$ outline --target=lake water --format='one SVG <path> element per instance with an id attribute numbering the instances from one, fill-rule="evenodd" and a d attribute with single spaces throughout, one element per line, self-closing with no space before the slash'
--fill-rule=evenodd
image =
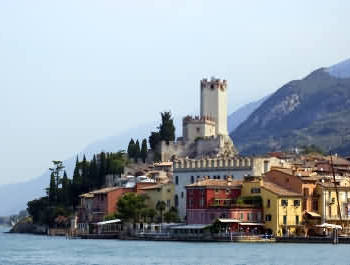
<path id="1" fill-rule="evenodd" d="M 7 230 L 2 226 L 0 236 L 0 265 L 39 264 L 47 265 L 52 264 L 65 265 L 72 264 L 76 265 L 85 264 L 91 265 L 104 264 L 177 264 L 205 264 L 212 265 L 235 264 L 274 264 L 278 265 L 285 264 L 350 264 L 350 245 L 310 244 L 236 243 L 193 243 L 171 242 L 130 241 L 108 240 L 66 240 L 66 238 L 28 235 L 8 234 L 1 233 Z"/>

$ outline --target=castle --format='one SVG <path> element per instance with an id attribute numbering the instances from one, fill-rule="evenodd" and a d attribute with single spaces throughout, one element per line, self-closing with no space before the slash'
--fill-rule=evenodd
<path id="1" fill-rule="evenodd" d="M 202 157 L 233 156 L 238 153 L 228 133 L 227 124 L 227 90 L 228 88 L 227 81 L 214 78 L 210 79 L 212 80 L 204 79 L 200 80 L 200 115 L 195 117 L 187 116 L 183 118 L 183 136 L 177 139 L 177 141 L 167 144 L 163 142 L 159 148 L 159 152 L 161 155 L 161 160 L 166 161 L 178 157 L 200 158 Z"/>

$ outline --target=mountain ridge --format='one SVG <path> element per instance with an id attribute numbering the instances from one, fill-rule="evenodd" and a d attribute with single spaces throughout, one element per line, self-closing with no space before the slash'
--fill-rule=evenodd
<path id="1" fill-rule="evenodd" d="M 273 94 L 242 123 L 229 135 L 234 139 L 239 150 L 244 154 L 261 154 L 267 152 L 291 148 L 304 145 L 315 144 L 321 147 L 325 150 L 331 149 L 345 155 L 349 153 L 347 146 L 350 146 L 350 132 L 347 125 L 350 121 L 350 78 L 338 78 L 337 76 L 329 74 L 329 68 L 319 68 L 300 80 L 293 80 L 284 85 Z M 339 67 L 336 65 L 332 68 Z"/>

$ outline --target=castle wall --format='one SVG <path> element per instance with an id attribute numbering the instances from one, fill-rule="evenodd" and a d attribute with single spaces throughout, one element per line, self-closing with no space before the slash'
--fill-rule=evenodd
<path id="1" fill-rule="evenodd" d="M 216 132 L 215 122 L 205 119 L 205 117 L 199 118 L 185 117 L 183 123 L 183 137 L 185 141 L 192 141 L 192 142 L 199 138 L 201 138 L 215 136 Z"/>

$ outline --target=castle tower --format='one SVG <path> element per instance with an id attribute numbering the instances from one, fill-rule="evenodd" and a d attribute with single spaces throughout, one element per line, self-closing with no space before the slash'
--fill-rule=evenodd
<path id="1" fill-rule="evenodd" d="M 216 135 L 221 135 L 226 136 L 228 135 L 227 122 L 227 81 L 213 78 L 209 81 L 206 79 L 202 79 L 200 84 L 201 86 L 201 109 L 200 113 L 201 117 L 208 117 L 214 120 L 216 124 Z"/>

